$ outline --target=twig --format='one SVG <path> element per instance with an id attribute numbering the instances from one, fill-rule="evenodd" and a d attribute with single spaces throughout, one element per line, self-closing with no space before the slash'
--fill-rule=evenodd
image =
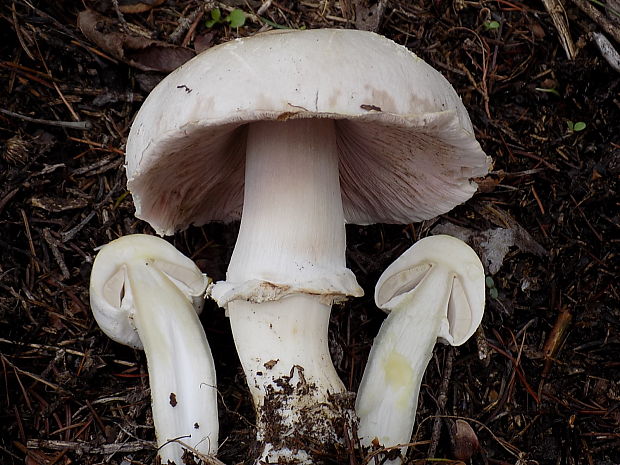
<path id="1" fill-rule="evenodd" d="M 95 211 L 91 211 L 80 223 L 68 231 L 61 233 L 62 243 L 66 242 L 72 239 L 95 215 Z"/>
<path id="2" fill-rule="evenodd" d="M 64 350 L 66 353 L 82 357 L 88 356 L 83 352 L 72 349 L 56 346 L 46 345 L 34 343 L 27 343 L 19 341 L 15 341 L 7 339 L 0 337 L 0 343 L 4 343 L 14 345 L 21 347 L 27 347 L 38 350 L 55 351 Z"/>
<path id="3" fill-rule="evenodd" d="M 437 398 L 437 413 L 433 425 L 429 449 L 427 454 L 429 458 L 434 458 L 440 437 L 442 420 L 441 415 L 444 412 L 447 401 L 447 392 L 450 380 L 453 365 L 454 351 L 453 347 L 448 347 L 440 388 L 439 395 Z"/>
<path id="4" fill-rule="evenodd" d="M 583 218 L 589 228 L 594 234 L 599 242 L 603 242 L 603 236 L 593 227 L 588 218 L 583 211 L 581 207 L 581 203 L 582 202 L 578 203 L 571 193 L 570 195 L 571 201 L 572 201 L 581 217 Z"/>
<path id="5" fill-rule="evenodd" d="M 269 8 L 271 6 L 272 2 L 272 0 L 263 0 L 263 2 L 256 13 L 259 16 L 263 15 Z"/>
<path id="6" fill-rule="evenodd" d="M 478 84 L 471 73 L 462 62 L 458 65 L 470 81 L 473 87 L 479 92 L 483 99 L 484 103 L 485 112 L 490 121 L 492 118 L 490 111 L 490 99 L 487 80 L 488 80 L 488 69 L 490 50 L 488 43 L 475 31 L 469 28 L 460 26 L 457 26 L 450 29 L 450 32 L 454 30 L 462 30 L 474 35 L 480 44 L 481 48 L 482 62 L 480 66 L 482 73 L 481 82 Z M 476 61 L 470 56 L 472 63 Z"/>
<path id="7" fill-rule="evenodd" d="M 24 51 L 32 61 L 35 61 L 35 58 L 29 50 L 23 37 L 20 25 L 18 24 L 16 11 L 15 8 L 15 4 L 13 1 L 12 8 L 12 16 L 14 28 L 16 35 L 21 46 Z"/>
<path id="8" fill-rule="evenodd" d="M 545 215 L 545 210 L 541 200 L 534 186 L 532 184 L 531 189 L 531 191 L 542 215 Z"/>
<path id="9" fill-rule="evenodd" d="M 90 129 L 92 126 L 90 122 L 86 121 L 78 121 L 74 122 L 66 121 L 57 121 L 34 118 L 4 109 L 0 109 L 0 113 L 4 114 L 11 117 L 22 119 L 22 120 L 38 124 L 42 124 L 73 129 L 84 130 Z"/>
<path id="10" fill-rule="evenodd" d="M 100 454 L 105 455 L 120 452 L 137 452 L 145 450 L 152 450 L 156 448 L 154 442 L 146 441 L 137 441 L 120 444 L 104 444 L 99 446 L 89 443 L 70 441 L 36 439 L 27 441 L 28 449 L 41 449 L 62 450 L 66 449 L 91 454 Z"/>
<path id="11" fill-rule="evenodd" d="M 187 47 L 189 43 L 192 39 L 194 37 L 196 29 L 201 21 L 204 15 L 204 10 L 201 10 L 197 16 L 196 16 L 188 30 L 181 44 L 183 47 Z"/>
<path id="12" fill-rule="evenodd" d="M 597 9 L 585 0 L 572 0 L 573 3 L 596 23 L 620 45 L 620 29 L 616 26 Z"/>
<path id="13" fill-rule="evenodd" d="M 30 252 L 33 259 L 36 259 L 37 257 L 36 251 L 32 237 L 30 226 L 26 212 L 22 209 L 20 209 L 21 214 L 24 226 L 26 236 L 28 240 Z"/>
<path id="14" fill-rule="evenodd" d="M 4 355 L 0 355 L 0 357 L 4 363 L 8 364 L 17 373 L 22 374 L 55 390 L 66 395 L 67 391 L 61 387 L 35 374 L 22 369 L 18 367 L 7 359 Z"/>
<path id="15" fill-rule="evenodd" d="M 180 444 L 184 448 L 185 448 L 191 452 L 203 462 L 207 465 L 226 465 L 218 459 L 213 455 L 206 455 L 201 453 L 194 448 L 185 443 L 178 438 L 169 440 L 166 444 L 174 442 Z"/>
<path id="16" fill-rule="evenodd" d="M 61 271 L 63 279 L 69 279 L 70 275 L 69 271 L 64 261 L 63 256 L 59 249 L 58 250 L 59 241 L 53 237 L 49 229 L 44 227 L 43 233 L 43 237 L 50 247 L 53 255 Z"/>
<path id="17" fill-rule="evenodd" d="M 76 122 L 80 122 L 80 118 L 69 101 L 65 97 L 57 83 L 54 79 L 50 69 L 40 48 L 36 38 L 33 38 L 34 44 L 36 46 L 39 57 L 41 62 L 52 83 L 52 84 L 60 98 Z"/>
<path id="18" fill-rule="evenodd" d="M 577 51 L 569 31 L 567 16 L 566 12 L 560 0 L 543 0 L 543 3 L 549 14 L 557 30 L 561 44 L 568 58 L 572 60 L 576 57 Z"/>
<path id="19" fill-rule="evenodd" d="M 128 25 L 120 8 L 118 0 L 112 0 L 112 3 L 121 26 L 122 30 L 126 31 L 129 30 Z"/>
<path id="20" fill-rule="evenodd" d="M 178 21 L 178 25 L 168 38 L 168 41 L 174 44 L 178 44 L 186 33 L 194 23 L 198 17 L 203 15 L 205 11 L 210 10 L 214 8 L 213 2 L 206 2 L 191 13 L 189 16 L 180 18 Z"/>
<path id="21" fill-rule="evenodd" d="M 417 442 L 412 442 L 397 444 L 392 446 L 379 448 L 368 453 L 364 459 L 362 465 L 367 465 L 376 457 L 382 454 L 395 450 L 423 445 L 428 444 L 430 441 L 415 441 Z M 379 463 L 383 463 L 383 459 L 381 459 Z"/>
<path id="22" fill-rule="evenodd" d="M 9 201 L 19 192 L 19 188 L 15 188 L 7 193 L 4 197 L 0 199 L 0 212 L 1 214 L 4 209 L 4 208 Z"/>

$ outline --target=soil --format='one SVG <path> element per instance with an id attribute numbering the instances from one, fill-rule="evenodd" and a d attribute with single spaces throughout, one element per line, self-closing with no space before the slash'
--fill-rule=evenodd
<path id="1" fill-rule="evenodd" d="M 487 464 L 567 464 L 610 465 L 620 463 L 620 310 L 618 294 L 618 176 L 620 172 L 620 75 L 604 58 L 590 36 L 615 22 L 616 16 L 608 7 L 592 6 L 600 15 L 586 16 L 579 0 L 556 0 L 566 8 L 567 32 L 557 27 L 541 1 L 392 0 L 366 3 L 362 0 L 266 1 L 203 2 L 198 0 L 120 1 L 120 16 L 111 0 L 60 1 L 8 0 L 0 4 L 0 308 L 0 464 L 149 464 L 155 455 L 145 354 L 112 342 L 98 328 L 89 309 L 88 278 L 97 248 L 117 237 L 134 233 L 154 233 L 147 224 L 135 218 L 131 195 L 126 189 L 123 149 L 132 119 L 151 88 L 165 75 L 162 65 L 177 46 L 200 49 L 276 26 L 296 28 L 370 28 L 406 46 L 443 73 L 463 98 L 483 149 L 495 160 L 492 171 L 469 202 L 435 219 L 411 225 L 348 226 L 347 260 L 367 295 L 334 307 L 330 336 L 333 360 L 348 389 L 356 391 L 373 338 L 384 317 L 372 300 L 374 285 L 382 271 L 416 240 L 441 230 L 466 235 L 486 262 L 488 294 L 486 314 L 477 336 L 458 349 L 437 345 L 422 385 L 416 427 L 407 463 L 433 462 Z M 215 358 L 220 396 L 221 445 L 218 458 L 229 465 L 250 459 L 254 438 L 254 414 L 225 314 L 208 303 L 201 318 Z M 215 280 L 223 279 L 239 225 L 196 226 L 169 239 Z M 129 35 L 143 34 L 147 54 L 107 49 L 77 28 L 77 17 L 87 4 Z M 235 7 L 247 13 L 245 25 L 233 29 L 224 17 Z M 375 457 L 351 453 L 348 464 L 379 463 Z M 561 39 L 574 43 L 576 58 L 568 59 Z M 210 28 L 206 22 L 217 5 L 223 14 Z"/>
<path id="2" fill-rule="evenodd" d="M 356 455 L 351 439 L 355 436 L 357 418 L 354 412 L 355 395 L 351 392 L 329 394 L 325 399 L 323 390 L 315 384 L 305 380 L 303 367 L 293 366 L 290 376 L 286 376 L 273 380 L 273 385 L 268 385 L 263 403 L 257 410 L 257 452 L 253 457 L 269 457 L 268 462 L 275 461 L 280 465 L 307 463 L 326 464 L 346 463 L 350 455 Z"/>

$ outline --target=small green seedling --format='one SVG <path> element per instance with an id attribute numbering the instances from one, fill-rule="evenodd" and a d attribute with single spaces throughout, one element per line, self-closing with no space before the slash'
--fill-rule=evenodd
<path id="1" fill-rule="evenodd" d="M 215 8 L 210 11 L 211 18 L 207 20 L 205 24 L 207 28 L 211 28 L 217 24 L 223 24 L 227 23 L 231 27 L 235 28 L 242 27 L 245 23 L 246 18 L 246 14 L 240 9 L 235 9 L 231 11 L 228 15 L 222 18 L 222 14 L 220 8 Z"/>
<path id="2" fill-rule="evenodd" d="M 488 31 L 497 29 L 500 27 L 500 23 L 497 21 L 493 21 L 485 21 L 483 24 L 484 28 Z"/>
<path id="3" fill-rule="evenodd" d="M 489 290 L 489 296 L 494 299 L 497 299 L 499 294 L 498 290 L 495 285 L 493 278 L 491 276 L 487 276 L 485 279 L 485 284 L 486 286 Z"/>
<path id="4" fill-rule="evenodd" d="M 558 90 L 554 88 L 542 88 L 536 87 L 535 90 L 540 92 L 551 93 L 559 97 L 561 97 L 561 96 Z"/>
<path id="5" fill-rule="evenodd" d="M 582 121 L 576 122 L 575 122 L 568 120 L 567 123 L 567 127 L 568 125 L 569 132 L 579 132 L 585 129 L 586 127 L 586 123 Z"/>

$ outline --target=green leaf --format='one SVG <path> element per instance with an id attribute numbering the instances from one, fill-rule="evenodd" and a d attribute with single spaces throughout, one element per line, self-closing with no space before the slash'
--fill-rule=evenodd
<path id="1" fill-rule="evenodd" d="M 242 27 L 245 23 L 246 19 L 246 15 L 241 9 L 235 9 L 226 17 L 225 21 L 229 23 L 231 27 L 235 28 Z"/>
<path id="2" fill-rule="evenodd" d="M 215 8 L 210 11 L 210 14 L 213 21 L 218 22 L 220 21 L 221 17 L 221 12 L 219 8 Z"/>
<path id="3" fill-rule="evenodd" d="M 498 298 L 499 293 L 497 289 L 496 288 L 492 288 L 489 290 L 489 294 L 491 298 L 496 299 Z"/>
<path id="4" fill-rule="evenodd" d="M 495 288 L 495 284 L 493 279 L 491 276 L 487 276 L 485 279 L 485 283 L 486 287 L 490 289 Z"/>
<path id="5" fill-rule="evenodd" d="M 584 130 L 586 127 L 586 123 L 581 121 L 579 122 L 574 123 L 573 130 L 576 132 Z"/>
<path id="6" fill-rule="evenodd" d="M 205 26 L 208 28 L 212 28 L 217 22 L 216 20 L 210 19 L 212 20 L 208 20 L 205 22 Z"/>
<path id="7" fill-rule="evenodd" d="M 492 30 L 497 29 L 500 27 L 500 23 L 497 21 L 485 21 L 483 24 L 486 30 Z"/>
<path id="8" fill-rule="evenodd" d="M 571 121 L 569 120 L 565 123 L 567 123 L 568 128 L 570 131 L 574 131 L 574 123 Z"/>

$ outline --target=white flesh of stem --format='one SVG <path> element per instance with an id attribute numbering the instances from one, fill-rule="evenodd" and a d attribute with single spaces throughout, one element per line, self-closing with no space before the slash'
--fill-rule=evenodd
<path id="1" fill-rule="evenodd" d="M 319 296 L 305 295 L 294 295 L 275 301 L 256 304 L 245 301 L 234 301 L 229 304 L 229 313 L 233 334 L 254 401 L 258 407 L 262 406 L 266 391 L 269 386 L 280 389 L 274 381 L 294 375 L 291 384 L 295 384 L 300 380 L 299 371 L 293 367 L 302 367 L 304 380 L 309 384 L 317 385 L 317 389 L 311 391 L 312 398 L 299 399 L 300 402 L 325 402 L 328 392 L 332 394 L 344 392 L 344 387 L 335 370 L 328 349 L 328 329 L 330 306 L 321 303 Z"/>
<path id="2" fill-rule="evenodd" d="M 191 303 L 163 272 L 159 271 L 149 259 L 137 259 L 126 267 L 128 287 L 126 287 L 122 305 L 134 306 L 133 321 L 142 342 L 147 359 L 152 401 L 153 416 L 160 456 L 165 464 L 169 460 L 179 465 L 183 464 L 182 458 L 183 450 L 180 444 L 168 441 L 178 439 L 205 455 L 217 453 L 218 428 L 216 380 L 212 356 L 203 328 Z"/>
<path id="3" fill-rule="evenodd" d="M 445 324 L 453 278 L 440 268 L 430 271 L 415 289 L 394 298 L 386 306 L 392 310 L 383 323 L 373 344 L 360 386 L 356 402 L 356 411 L 360 420 L 358 433 L 363 445 L 370 446 L 375 437 L 384 448 L 409 442 L 412 434 L 421 382 L 442 325 Z M 402 455 L 406 454 L 406 448 L 402 448 Z M 398 460 L 385 463 L 402 463 Z"/>
<path id="4" fill-rule="evenodd" d="M 327 119 L 301 119 L 284 122 L 259 122 L 250 124 L 247 143 L 245 184 L 243 213 L 237 242 L 227 271 L 227 281 L 234 283 L 255 280 L 289 284 L 302 283 L 327 278 L 346 269 L 345 258 L 345 230 L 339 181 L 338 158 L 334 120 Z"/>

